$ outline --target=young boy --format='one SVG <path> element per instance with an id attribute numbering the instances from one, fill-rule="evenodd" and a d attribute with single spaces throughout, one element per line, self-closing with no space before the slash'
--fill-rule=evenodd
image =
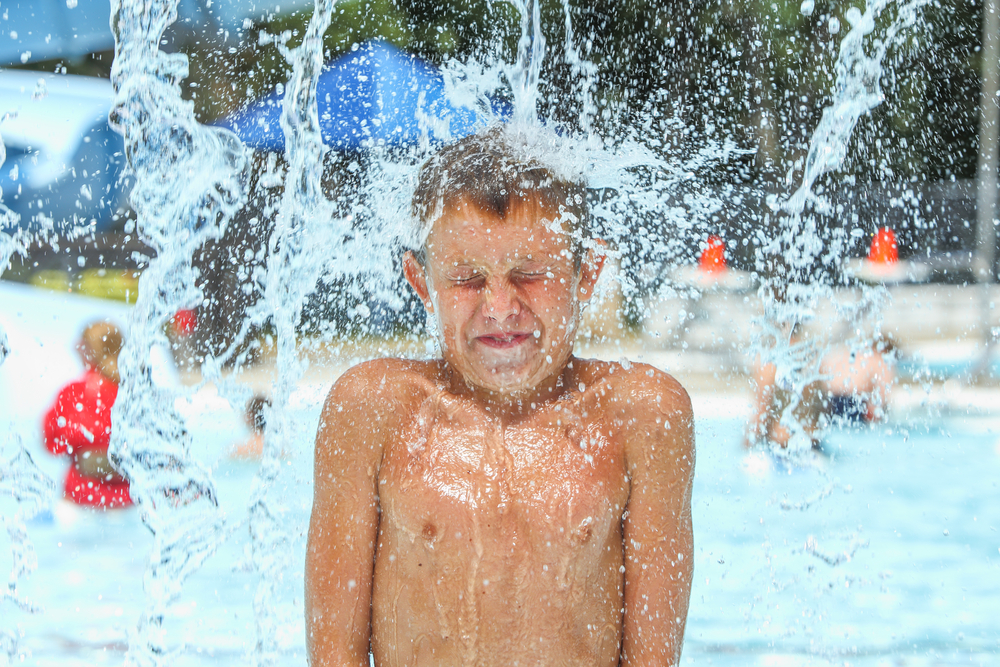
<path id="1" fill-rule="evenodd" d="M 436 322 L 443 358 L 434 361 L 376 360 L 353 367 L 334 384 L 324 408 L 316 441 L 315 487 L 306 561 L 306 626 L 311 665 L 365 666 L 371 652 L 378 667 L 410 665 L 676 665 L 679 661 L 692 575 L 691 489 L 694 463 L 692 412 L 687 394 L 673 378 L 649 366 L 578 359 L 572 353 L 577 323 L 601 271 L 603 258 L 577 240 L 586 223 L 584 190 L 531 157 L 510 131 L 502 128 L 475 134 L 445 148 L 422 168 L 414 201 L 414 215 L 426 231 L 422 247 L 404 256 L 404 274 Z"/>

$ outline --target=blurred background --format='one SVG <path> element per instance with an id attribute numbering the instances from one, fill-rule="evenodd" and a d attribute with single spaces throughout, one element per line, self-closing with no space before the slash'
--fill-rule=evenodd
<path id="1" fill-rule="evenodd" d="M 711 215 L 711 232 L 723 239 L 728 266 L 761 274 L 773 269 L 756 262 L 760 243 L 774 236 L 778 218 L 768 214 L 767 197 L 793 190 L 813 132 L 834 91 L 836 49 L 849 27 L 848 4 L 808 0 L 802 3 L 652 2 L 648 1 L 570 3 L 574 33 L 587 36 L 584 55 L 598 67 L 594 94 L 600 133 L 614 137 L 614 128 L 654 116 L 676 118 L 677 136 L 663 136 L 664 145 L 681 145 L 694 127 L 706 138 L 734 142 L 739 151 L 728 160 L 712 162 L 693 178 L 714 188 L 730 204 Z M 900 260 L 918 263 L 905 282 L 963 285 L 986 279 L 996 275 L 994 213 L 978 200 L 977 168 L 996 141 L 980 94 L 995 85 L 996 75 L 983 58 L 983 17 L 991 14 L 982 2 L 927 3 L 916 26 L 886 52 L 879 82 L 884 101 L 858 121 L 841 171 L 820 179 L 814 189 L 831 204 L 816 216 L 825 239 L 837 228 L 844 229 L 843 262 L 818 262 L 813 272 L 836 284 L 848 285 L 847 258 L 865 258 L 878 227 L 893 229 Z M 5 204 L 20 215 L 20 225 L 44 230 L 25 257 L 15 256 L 2 279 L 123 300 L 134 298 L 137 279 L 150 255 L 135 233 L 120 138 L 107 125 L 114 46 L 105 3 L 95 0 L 5 3 L 1 88 L 4 104 L 24 110 L 0 126 L 8 153 L 1 180 Z M 277 126 L 260 136 L 246 134 L 263 115 L 261 101 L 280 93 L 290 70 L 270 35 L 292 47 L 302 36 L 312 8 L 305 0 L 251 5 L 236 1 L 183 0 L 160 48 L 188 55 L 189 75 L 181 87 L 200 122 L 233 127 L 254 150 L 249 202 L 235 221 L 194 258 L 206 302 L 178 320 L 176 335 L 187 336 L 194 362 L 231 344 L 242 313 L 256 298 L 245 258 L 266 248 L 280 186 L 258 187 L 262 174 L 279 172 L 284 155 Z M 328 63 L 341 62 L 368 39 L 416 58 L 430 72 L 449 59 L 486 61 L 513 57 L 520 34 L 518 13 L 506 3 L 399 0 L 341 1 L 324 41 Z M 304 330 L 329 325 L 350 334 L 359 304 L 372 313 L 362 334 L 386 335 L 421 327 L 414 304 L 389 308 L 352 285 L 323 285 L 304 312 Z M 553 35 L 542 81 L 549 92 L 542 99 L 565 102 L 541 112 L 573 126 L 580 104 L 561 41 Z M 359 142 L 331 142 L 323 183 L 331 200 L 341 201 L 361 180 L 368 165 Z M 634 330 L 647 315 L 643 294 L 627 294 L 622 316 Z M 541 2 L 545 31 L 557 35 L 566 18 L 560 2 Z M 707 238 L 690 237 L 687 261 L 695 264 Z"/>

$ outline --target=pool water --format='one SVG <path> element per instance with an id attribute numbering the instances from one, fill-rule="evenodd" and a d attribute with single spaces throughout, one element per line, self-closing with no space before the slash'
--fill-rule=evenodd
<path id="1" fill-rule="evenodd" d="M 1000 425 L 999 419 L 891 425 L 869 430 L 834 432 L 826 442 L 827 456 L 801 467 L 764 454 L 747 456 L 740 447 L 742 399 L 695 396 L 698 454 L 694 496 L 696 564 L 683 663 L 700 665 L 1000 665 Z M 15 630 L 23 665 L 122 664 L 129 636 L 143 607 L 143 576 L 152 539 L 134 510 L 103 516 L 61 506 L 31 522 L 27 531 L 37 551 L 38 567 L 21 590 L 44 609 L 33 616 L 5 603 L 1 629 Z M 255 577 L 240 566 L 249 543 L 244 515 L 256 464 L 228 461 L 224 450 L 243 433 L 235 413 L 192 415 L 190 425 L 201 460 L 212 467 L 231 530 L 230 538 L 190 581 L 164 624 L 176 665 L 245 665 L 254 640 L 252 605 Z M 282 665 L 304 665 L 302 574 L 306 526 L 311 498 L 311 441 L 320 409 L 318 399 L 296 414 L 302 448 L 284 467 L 274 493 L 283 500 L 290 533 L 282 594 L 275 608 Z M 64 463 L 45 454 L 35 442 L 29 444 L 40 465 L 59 481 Z"/>
<path id="2" fill-rule="evenodd" d="M 768 456 L 745 456 L 732 443 L 739 422 L 701 421 L 694 504 L 697 559 L 684 658 L 686 663 L 724 665 L 991 665 L 1000 664 L 1000 457 L 997 447 L 999 421 L 893 425 L 870 430 L 834 432 L 824 445 L 829 455 L 814 469 L 789 466 Z"/>

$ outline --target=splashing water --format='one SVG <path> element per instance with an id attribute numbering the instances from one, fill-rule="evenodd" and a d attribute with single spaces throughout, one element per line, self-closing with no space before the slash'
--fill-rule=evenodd
<path id="1" fill-rule="evenodd" d="M 182 102 L 178 85 L 187 75 L 186 57 L 162 53 L 157 47 L 167 26 L 176 18 L 176 2 L 112 3 L 112 27 L 117 45 L 112 77 L 116 95 L 111 121 L 124 137 L 129 166 L 137 181 L 131 198 L 138 213 L 138 232 L 157 254 L 140 282 L 138 300 L 129 320 L 128 335 L 120 356 L 121 378 L 119 396 L 113 408 L 113 432 L 109 456 L 132 483 L 131 493 L 155 539 L 145 580 L 147 607 L 130 642 L 127 663 L 138 665 L 169 664 L 172 660 L 162 628 L 168 606 L 179 596 L 184 580 L 216 550 L 225 533 L 211 476 L 191 455 L 191 438 L 174 406 L 175 393 L 152 382 L 150 350 L 162 340 L 164 326 L 179 307 L 189 307 L 200 300 L 190 257 L 207 239 L 217 238 L 244 197 L 239 179 L 244 165 L 243 148 L 233 136 L 197 124 L 190 103 Z M 175 178 L 188 184 L 178 191 Z"/>
<path id="2" fill-rule="evenodd" d="M 19 592 L 19 585 L 37 568 L 37 561 L 32 543 L 29 539 L 25 522 L 50 507 L 56 484 L 37 467 L 12 424 L 0 424 L 5 432 L 4 444 L 0 451 L 0 496 L 11 496 L 18 505 L 12 516 L 0 516 L 11 543 L 12 567 L 6 588 L 0 596 L 0 605 L 10 602 L 26 613 L 38 613 L 41 609 Z M 17 228 L 19 217 L 0 201 L 0 274 L 15 254 L 24 254 L 30 239 L 26 230 Z M 0 664 L 12 664 L 18 653 L 18 637 L 13 631 L 0 627 Z M 4 363 L 10 351 L 7 334 L 0 325 L 0 366 Z M 0 166 L 6 159 L 6 147 L 0 137 Z"/>
<path id="3" fill-rule="evenodd" d="M 27 230 L 18 227 L 20 216 L 11 210 L 0 201 L 0 275 L 4 271 L 15 254 L 25 255 L 30 238 Z M 0 366 L 10 352 L 6 333 L 0 325 Z M 6 161 L 6 147 L 1 136 L 0 139 L 0 166 Z"/>
<path id="4" fill-rule="evenodd" d="M 246 520 L 228 524 L 219 510 L 212 474 L 192 455 L 192 439 L 175 405 L 181 390 L 166 389 L 152 382 L 150 349 L 165 342 L 164 327 L 177 311 L 202 302 L 191 257 L 207 242 L 219 239 L 246 200 L 247 155 L 237 139 L 227 131 L 198 124 L 191 103 L 181 100 L 180 85 L 187 76 L 187 56 L 159 51 L 164 32 L 176 18 L 178 0 L 112 0 L 112 25 L 116 42 L 113 125 L 125 138 L 139 232 L 156 255 L 143 275 L 120 362 L 122 381 L 115 409 L 111 457 L 132 482 L 132 493 L 155 540 L 146 577 L 146 607 L 129 642 L 128 664 L 161 665 L 174 661 L 163 618 L 189 576 L 238 529 L 247 528 L 252 541 L 247 566 L 259 576 L 253 602 L 257 637 L 252 656 L 253 664 L 274 665 L 279 657 L 274 606 L 295 528 L 284 525 L 282 501 L 272 493 L 283 456 L 301 454 L 286 407 L 305 370 L 299 333 L 306 303 L 323 281 L 371 278 L 365 289 L 385 303 L 402 306 L 393 266 L 401 249 L 419 243 L 419 232 L 410 225 L 409 202 L 419 164 L 435 146 L 427 137 L 410 148 L 373 146 L 368 173 L 347 210 L 324 194 L 322 165 L 327 152 L 320 135 L 315 85 L 324 63 L 323 41 L 336 1 L 318 0 L 301 44 L 293 48 L 272 36 L 291 70 L 281 120 L 286 146 L 284 171 L 270 174 L 283 185 L 261 273 L 260 300 L 250 308 L 234 341 L 202 365 L 202 383 L 215 382 L 234 403 L 246 393 L 222 376 L 222 363 L 240 363 L 252 330 L 269 325 L 274 334 L 276 358 L 272 418 L 268 419 L 263 459 L 253 487 Z M 575 42 L 569 2 L 564 2 L 564 57 L 576 80 L 581 111 L 572 128 L 540 115 L 542 64 L 548 53 L 538 2 L 510 0 L 520 17 L 521 33 L 514 62 L 447 62 L 444 69 L 446 95 L 456 104 L 487 111 L 496 97 L 511 97 L 510 127 L 524 138 L 524 147 L 561 170 L 584 175 L 594 195 L 590 208 L 597 236 L 607 240 L 624 300 L 642 313 L 646 300 L 681 288 L 671 282 L 670 269 L 685 261 L 687 240 L 710 229 L 712 217 L 732 202 L 733 190 L 708 188 L 696 176 L 740 153 L 734 142 L 692 137 L 680 119 L 651 112 L 639 122 L 601 133 L 595 96 L 598 67 L 583 57 Z M 813 137 L 799 189 L 784 202 L 771 202 L 782 231 L 758 252 L 758 271 L 768 275 L 768 262 L 778 257 L 788 270 L 766 279 L 762 288 L 765 310 L 757 343 L 762 360 L 775 362 L 783 381 L 801 390 L 819 376 L 817 343 L 791 343 L 786 325 L 808 320 L 833 287 L 808 280 L 813 263 L 842 256 L 845 239 L 821 229 L 807 208 L 822 212 L 827 204 L 811 191 L 818 177 L 841 166 L 855 123 L 883 100 L 879 85 L 882 59 L 899 32 L 911 27 L 927 0 L 899 4 L 896 18 L 868 56 L 864 48 L 889 0 L 876 0 L 862 13 L 853 9 L 846 16 L 852 27 L 841 43 L 834 97 Z M 21 454 L 0 466 L 0 485 L 31 505 L 52 492 Z M 7 524 L 21 556 L 11 594 L 16 601 L 16 580 L 30 572 L 30 551 L 21 522 Z M 885 294 L 873 287 L 856 303 L 841 306 L 848 321 L 876 311 Z M 0 267 L 25 246 L 26 237 L 1 233 Z M 789 405 L 784 420 L 799 434 Z M 326 332 L 313 342 L 326 343 L 334 334 Z M 8 228 L 10 211 L 0 209 Z"/>
<path id="5" fill-rule="evenodd" d="M 29 613 L 39 613 L 41 608 L 19 592 L 20 585 L 37 567 L 37 560 L 32 543 L 28 539 L 26 522 L 50 507 L 55 487 L 54 482 L 38 468 L 22 444 L 19 436 L 8 428 L 7 445 L 0 450 L 0 496 L 12 496 L 19 505 L 13 515 L 1 517 L 11 543 L 13 564 L 6 588 L 0 596 L 0 605 L 10 601 L 23 611 Z M 0 657 L 6 658 L 4 664 L 13 663 L 17 652 L 17 636 L 9 630 L 0 627 Z"/>
<path id="6" fill-rule="evenodd" d="M 781 220 L 779 234 L 758 250 L 758 270 L 769 277 L 760 288 L 764 298 L 764 313 L 759 323 L 764 334 L 755 341 L 761 363 L 775 363 L 779 382 L 793 388 L 791 402 L 784 408 L 781 421 L 793 434 L 787 453 L 800 456 L 809 451 L 815 434 L 811 438 L 794 415 L 808 385 L 824 379 L 819 369 L 824 347 L 813 340 L 793 341 L 789 334 L 792 328 L 813 320 L 819 301 L 833 298 L 833 284 L 816 278 L 813 268 L 818 259 L 825 265 L 840 261 L 846 254 L 846 229 L 822 230 L 816 214 L 832 214 L 833 210 L 828 201 L 812 191 L 818 178 L 841 167 L 846 157 L 848 144 L 859 119 L 884 101 L 880 85 L 883 59 L 900 32 L 914 27 L 929 0 L 895 3 L 890 0 L 876 0 L 868 4 L 864 13 L 854 7 L 847 9 L 846 18 L 852 27 L 841 42 L 835 67 L 836 79 L 831 103 L 824 109 L 820 123 L 812 135 L 800 185 L 783 203 L 773 196 L 767 203 Z M 857 303 L 838 304 L 839 320 L 850 323 L 853 331 L 860 331 L 859 323 L 868 317 L 875 320 L 873 327 L 877 334 L 879 313 L 888 296 L 884 286 L 864 286 Z M 873 40 L 868 39 L 876 29 L 876 21 L 889 5 L 896 5 L 896 15 L 884 34 Z M 775 260 L 782 264 L 778 271 L 767 271 Z M 871 55 L 865 50 L 870 40 L 874 42 Z"/>
<path id="7" fill-rule="evenodd" d="M 317 0 L 314 13 L 302 43 L 294 49 L 280 48 L 292 69 L 281 119 L 286 148 L 287 169 L 281 207 L 270 243 L 270 255 L 263 303 L 273 314 L 277 345 L 277 379 L 272 393 L 275 405 L 285 406 L 303 370 L 298 354 L 296 329 L 307 297 L 313 291 L 322 268 L 325 249 L 344 233 L 344 221 L 337 218 L 323 194 L 321 183 L 324 148 L 320 134 L 316 95 L 317 79 L 323 65 L 323 35 L 330 23 L 335 0 Z M 279 409 L 275 419 L 268 419 L 263 459 L 250 500 L 250 527 L 252 539 L 252 565 L 261 577 L 253 602 L 257 627 L 257 643 L 253 655 L 255 664 L 273 665 L 278 657 L 276 629 L 272 610 L 275 593 L 283 568 L 289 535 L 282 526 L 279 510 L 268 493 L 277 476 L 282 452 L 294 450 L 287 414 Z"/>

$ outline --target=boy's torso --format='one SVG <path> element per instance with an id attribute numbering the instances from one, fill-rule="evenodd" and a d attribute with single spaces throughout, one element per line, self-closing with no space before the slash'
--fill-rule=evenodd
<path id="1" fill-rule="evenodd" d="M 581 392 L 577 382 L 559 398 L 505 425 L 470 399 L 453 395 L 442 384 L 425 381 L 435 375 L 432 364 L 424 368 L 425 391 L 419 392 L 412 413 L 384 447 L 379 474 L 380 526 L 374 578 L 372 644 L 379 665 L 509 665 L 520 664 L 613 665 L 618 663 L 622 616 L 623 572 L 622 514 L 628 498 L 629 484 L 619 416 L 608 408 L 614 385 L 595 363 L 577 360 L 573 377 L 588 379 Z"/>

